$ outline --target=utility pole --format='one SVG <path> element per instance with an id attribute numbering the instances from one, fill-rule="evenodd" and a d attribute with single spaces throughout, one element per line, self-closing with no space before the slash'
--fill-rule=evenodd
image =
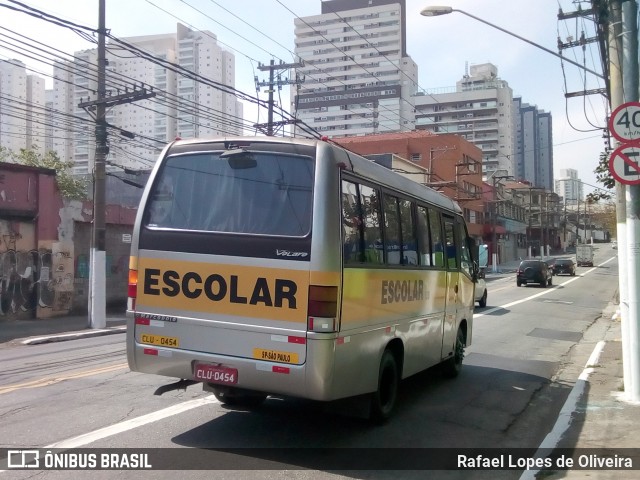
<path id="1" fill-rule="evenodd" d="M 583 30 L 578 40 L 570 41 L 563 43 L 559 36 L 557 43 L 559 52 L 565 49 L 578 47 L 582 48 L 584 54 L 588 43 L 596 42 L 600 40 L 600 36 L 586 37 Z M 574 12 L 564 13 L 561 9 L 558 15 L 558 20 L 567 20 L 575 18 L 587 18 L 593 15 L 595 10 L 593 8 L 584 10 L 578 4 L 578 10 Z M 598 88 L 594 89 L 584 90 L 577 92 L 569 92 L 565 94 L 565 98 L 570 98 L 579 96 L 583 96 L 595 94 L 601 94 L 606 95 L 607 91 L 603 88 Z"/>
<path id="2" fill-rule="evenodd" d="M 106 11 L 105 0 L 99 0 L 98 24 L 97 79 L 97 100 L 93 101 L 82 102 L 78 105 L 88 112 L 95 111 L 95 141 L 96 145 L 94 165 L 93 194 L 93 214 L 92 239 L 90 257 L 90 271 L 88 317 L 88 323 L 90 328 L 100 329 L 106 327 L 106 255 L 105 200 L 106 160 L 108 153 L 106 111 L 107 106 L 111 106 L 136 100 L 156 96 L 153 92 L 145 92 L 136 91 L 112 98 L 106 96 Z"/>
<path id="3" fill-rule="evenodd" d="M 106 253 L 105 245 L 106 241 L 105 220 L 105 182 L 106 176 L 105 167 L 108 151 L 106 121 L 106 109 L 104 103 L 106 95 L 106 38 L 106 11 L 105 0 L 99 0 L 98 53 L 97 57 L 98 67 L 98 76 L 95 136 L 96 134 L 96 145 L 94 169 L 93 228 L 92 234 L 91 263 L 91 279 L 89 293 L 90 308 L 89 313 L 89 326 L 96 329 L 105 328 L 106 324 Z"/>
<path id="4" fill-rule="evenodd" d="M 627 272 L 628 318 L 630 384 L 625 384 L 625 393 L 630 401 L 640 402 L 640 308 L 638 290 L 638 285 L 640 281 L 640 187 L 636 185 L 628 185 L 626 189 L 626 260 L 628 268 Z M 635 0 L 622 1 L 622 63 L 623 93 L 625 102 L 637 102 L 640 96 L 638 74 L 638 28 L 637 24 L 638 6 Z M 612 63 L 620 59 L 609 59 Z"/>
<path id="5" fill-rule="evenodd" d="M 254 128 L 258 129 L 267 136 L 273 136 L 278 130 L 286 125 L 294 124 L 296 120 L 286 120 L 275 122 L 273 120 L 274 100 L 273 96 L 275 92 L 274 87 L 278 87 L 279 91 L 283 85 L 295 84 L 297 85 L 303 82 L 296 76 L 296 80 L 281 79 L 281 71 L 289 69 L 302 67 L 304 64 L 301 62 L 287 64 L 281 61 L 277 66 L 272 58 L 269 65 L 259 64 L 258 69 L 262 71 L 269 71 L 269 80 L 260 82 L 257 76 L 254 79 L 257 87 L 267 86 L 269 88 L 265 91 L 269 94 L 268 105 L 268 119 L 267 123 L 258 124 L 254 124 Z M 277 80 L 275 78 L 275 71 L 278 71 Z"/>

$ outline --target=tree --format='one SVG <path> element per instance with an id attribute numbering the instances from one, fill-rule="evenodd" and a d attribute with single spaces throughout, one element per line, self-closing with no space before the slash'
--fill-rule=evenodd
<path id="1" fill-rule="evenodd" d="M 603 184 L 606 189 L 611 190 L 615 188 L 615 181 L 609 170 L 609 154 L 606 152 L 601 152 L 598 165 L 594 171 L 596 174 L 596 178 L 597 182 Z M 606 191 L 600 189 L 587 195 L 587 198 L 592 200 L 593 202 L 597 202 L 600 200 L 609 200 L 612 198 L 612 194 Z"/>
<path id="2" fill-rule="evenodd" d="M 59 190 L 63 198 L 67 199 L 82 200 L 87 198 L 87 183 L 85 179 L 76 178 L 72 175 L 71 170 L 74 165 L 72 161 L 62 161 L 55 151 L 49 151 L 44 154 L 38 152 L 37 147 L 32 147 L 28 149 L 21 149 L 18 153 L 0 146 L 0 161 L 15 163 L 28 166 L 52 169 L 56 171 L 56 181 Z"/>

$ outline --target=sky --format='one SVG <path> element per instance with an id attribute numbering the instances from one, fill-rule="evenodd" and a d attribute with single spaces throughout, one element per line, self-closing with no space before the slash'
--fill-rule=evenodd
<path id="1" fill-rule="evenodd" d="M 455 86 L 472 64 L 492 63 L 497 66 L 499 75 L 523 101 L 553 114 L 554 177 L 558 178 L 560 169 L 572 168 L 577 170 L 586 194 L 598 187 L 594 170 L 605 146 L 601 128 L 605 126 L 607 100 L 601 95 L 579 96 L 565 100 L 565 93 L 605 87 L 603 80 L 485 22 L 517 35 L 556 53 L 558 37 L 567 43 L 568 37 L 577 38 L 584 29 L 586 37 L 594 36 L 593 23 L 587 19 L 557 20 L 559 7 L 566 13 L 575 11 L 578 3 L 571 0 L 406 0 L 407 34 L 407 52 L 418 65 L 420 89 L 432 91 L 439 88 Z M 267 73 L 257 70 L 258 62 L 268 64 L 270 60 L 294 62 L 294 18 L 321 14 L 321 0 L 148 0 L 106 0 L 106 25 L 117 38 L 175 32 L 178 20 L 193 29 L 208 30 L 215 34 L 221 46 L 235 54 L 236 68 L 236 89 L 256 95 L 254 75 L 265 81 Z M 68 53 L 95 46 L 64 28 L 0 7 L 0 41 L 12 30 Z M 96 28 L 98 21 L 98 0 L 24 0 L 25 4 L 73 22 Z M 563 50 L 563 55 L 597 72 L 601 72 L 601 61 L 597 43 L 592 43 L 583 51 L 578 48 Z M 0 45 L 0 59 L 19 58 L 34 72 L 52 73 L 51 67 L 5 49 Z M 420 10 L 429 5 L 448 5 L 477 17 L 484 22 L 458 12 L 436 17 L 421 17 Z M 245 105 L 245 118 L 255 122 L 266 122 L 266 112 L 259 114 L 251 105 Z M 281 91 L 282 107 L 289 109 L 289 91 L 285 88 Z M 0 5 L 14 5 L 7 0 L 0 0 Z M 589 8 L 589 2 L 582 2 L 583 9 Z M 260 98 L 266 100 L 267 94 L 261 91 Z"/>

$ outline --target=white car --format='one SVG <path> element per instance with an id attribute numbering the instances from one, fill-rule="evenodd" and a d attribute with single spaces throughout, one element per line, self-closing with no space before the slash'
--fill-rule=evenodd
<path id="1" fill-rule="evenodd" d="M 478 278 L 477 282 L 475 286 L 475 302 L 479 302 L 478 303 L 480 307 L 486 307 L 487 303 L 487 289 L 484 269 L 481 269 L 478 274 Z"/>

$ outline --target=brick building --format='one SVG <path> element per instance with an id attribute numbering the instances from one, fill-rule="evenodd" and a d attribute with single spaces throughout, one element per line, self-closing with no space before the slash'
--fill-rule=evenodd
<path id="1" fill-rule="evenodd" d="M 463 211 L 469 230 L 469 234 L 477 240 L 482 241 L 485 208 L 482 196 L 483 189 L 482 172 L 482 153 L 479 148 L 459 136 L 451 134 L 437 135 L 424 131 L 382 134 L 332 139 L 337 143 L 352 151 L 365 156 L 380 154 L 394 154 L 426 169 L 428 180 L 426 184 L 458 202 Z"/>

